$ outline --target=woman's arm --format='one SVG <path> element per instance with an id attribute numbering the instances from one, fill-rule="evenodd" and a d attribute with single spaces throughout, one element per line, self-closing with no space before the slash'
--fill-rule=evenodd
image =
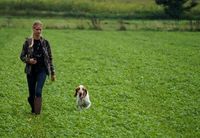
<path id="1" fill-rule="evenodd" d="M 51 71 L 51 76 L 54 76 L 55 75 L 55 71 L 53 63 L 53 59 L 50 45 L 48 41 L 46 41 L 47 50 L 49 58 L 50 69 Z"/>
<path id="2" fill-rule="evenodd" d="M 25 62 L 23 63 L 28 63 L 29 59 L 27 56 L 27 53 L 28 43 L 26 40 L 23 45 L 22 50 L 20 56 L 21 61 Z"/>

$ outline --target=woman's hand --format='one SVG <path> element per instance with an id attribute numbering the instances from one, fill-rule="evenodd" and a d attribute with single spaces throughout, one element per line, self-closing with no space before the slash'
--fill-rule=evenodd
<path id="1" fill-rule="evenodd" d="M 36 64 L 37 62 L 38 61 L 33 58 L 30 58 L 28 62 L 30 64 Z"/>
<path id="2" fill-rule="evenodd" d="M 51 75 L 51 81 L 55 81 L 56 80 L 56 76 L 55 75 Z"/>

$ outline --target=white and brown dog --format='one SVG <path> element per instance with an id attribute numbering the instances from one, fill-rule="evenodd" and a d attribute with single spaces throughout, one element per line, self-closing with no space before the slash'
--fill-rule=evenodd
<path id="1" fill-rule="evenodd" d="M 88 109 L 91 105 L 91 102 L 89 97 L 89 93 L 86 88 L 82 85 L 79 85 L 75 90 L 74 98 L 75 96 L 76 98 L 77 109 L 78 108 L 80 110 L 84 108 Z"/>

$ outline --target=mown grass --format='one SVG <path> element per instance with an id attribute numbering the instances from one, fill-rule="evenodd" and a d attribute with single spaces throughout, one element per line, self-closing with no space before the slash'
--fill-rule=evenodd
<path id="1" fill-rule="evenodd" d="M 131 31 L 119 32 L 115 31 L 63 30 L 46 29 L 43 33 L 46 38 L 50 41 L 52 48 L 57 77 L 57 82 L 51 83 L 48 79 L 43 90 L 43 105 L 42 114 L 38 116 L 31 115 L 29 106 L 26 99 L 28 94 L 26 80 L 24 72 L 24 64 L 19 60 L 19 56 L 24 38 L 30 34 L 30 29 L 22 28 L 1 28 L 0 33 L 0 78 L 0 132 L 0 137 L 199 137 L 200 121 L 200 61 L 199 32 L 165 32 L 143 31 Z M 89 91 L 92 103 L 91 109 L 80 112 L 75 109 L 74 89 L 79 84 L 85 84 Z"/>

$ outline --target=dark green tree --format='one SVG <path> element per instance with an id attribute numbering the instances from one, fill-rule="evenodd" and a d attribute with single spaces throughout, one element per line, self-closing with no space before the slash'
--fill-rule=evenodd
<path id="1" fill-rule="evenodd" d="M 169 15 L 171 17 L 180 19 L 179 18 L 187 11 L 189 11 L 198 4 L 197 1 L 198 0 L 155 0 L 156 4 L 161 5 L 164 7 L 165 13 Z"/>

